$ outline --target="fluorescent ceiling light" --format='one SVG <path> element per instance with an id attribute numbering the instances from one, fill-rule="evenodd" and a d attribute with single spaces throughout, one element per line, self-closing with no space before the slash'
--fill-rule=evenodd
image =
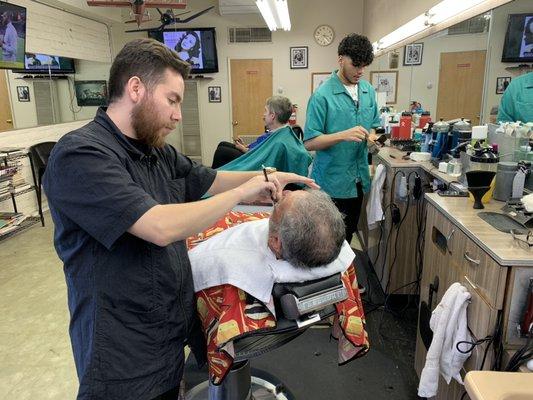
<path id="1" fill-rule="evenodd" d="M 256 0 L 256 4 L 262 15 L 268 27 L 272 32 L 278 29 L 282 29 L 288 31 L 291 29 L 291 26 L 288 8 L 287 0 Z"/>
<path id="2" fill-rule="evenodd" d="M 451 19 L 483 3 L 494 3 L 494 1 L 486 0 L 443 0 L 423 14 L 420 15 L 377 41 L 373 43 L 374 53 L 377 53 L 389 48 L 407 39 L 412 36 L 417 35 L 424 31 L 432 28 L 439 24 L 446 24 Z M 497 3 L 504 4 L 510 0 L 503 0 Z"/>
<path id="3" fill-rule="evenodd" d="M 484 2 L 486 0 L 443 0 L 438 4 L 430 9 L 428 13 L 429 20 L 428 21 L 430 25 L 434 25 L 440 23 L 449 19 L 479 4 Z"/>

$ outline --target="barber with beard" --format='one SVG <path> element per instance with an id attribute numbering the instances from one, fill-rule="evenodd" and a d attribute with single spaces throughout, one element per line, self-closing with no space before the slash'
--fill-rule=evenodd
<path id="1" fill-rule="evenodd" d="M 238 203 L 268 197 L 281 198 L 283 186 L 289 183 L 301 183 L 317 187 L 311 179 L 288 173 L 272 173 L 267 182 L 259 172 L 218 172 L 193 162 L 163 141 L 181 119 L 181 105 L 184 95 L 184 77 L 188 77 L 189 67 L 174 51 L 151 39 L 139 39 L 126 44 L 112 63 L 109 80 L 109 107 L 99 109 L 93 121 L 61 138 L 52 151 L 44 178 L 44 186 L 55 227 L 54 244 L 63 263 L 67 283 L 71 341 L 79 380 L 78 399 L 134 400 L 177 399 L 184 363 L 184 346 L 191 337 L 196 320 L 191 270 L 184 239 L 208 227 Z M 212 197 L 200 200 L 205 193 Z"/>

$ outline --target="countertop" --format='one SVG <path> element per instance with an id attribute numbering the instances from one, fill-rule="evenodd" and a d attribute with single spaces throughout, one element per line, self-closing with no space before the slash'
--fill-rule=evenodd
<path id="1" fill-rule="evenodd" d="M 410 159 L 404 160 L 402 157 L 408 154 L 395 148 L 386 146 L 386 147 L 381 148 L 377 156 L 383 163 L 392 168 L 420 168 L 442 181 L 448 184 L 452 182 L 457 182 L 456 178 L 441 172 L 430 162 L 418 162 Z"/>
<path id="2" fill-rule="evenodd" d="M 477 213 L 483 211 L 501 212 L 501 209 L 505 203 L 493 199 L 488 203 L 484 205 L 486 209 L 480 210 L 473 209 L 473 202 L 468 199 L 463 197 L 459 198 L 443 197 L 435 193 L 426 193 L 425 197 L 427 201 L 438 209 L 470 238 L 493 258 L 498 263 L 503 266 L 520 266 L 533 267 L 533 248 L 522 244 L 514 240 L 510 234 L 501 232 L 494 228 L 478 216 Z"/>

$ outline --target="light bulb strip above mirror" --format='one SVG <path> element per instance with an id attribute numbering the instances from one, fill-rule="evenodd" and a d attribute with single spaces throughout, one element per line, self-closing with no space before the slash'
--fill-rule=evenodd
<path id="1" fill-rule="evenodd" d="M 256 0 L 256 4 L 268 27 L 271 31 L 275 31 L 279 29 L 282 29 L 286 31 L 290 31 L 291 25 L 288 8 L 287 0 Z"/>
<path id="2" fill-rule="evenodd" d="M 400 47 L 447 28 L 465 20 L 486 12 L 509 2 L 513 0 L 444 0 L 439 3 L 424 13 L 416 17 L 380 39 L 372 44 L 374 49 L 374 54 L 376 57 Z"/>

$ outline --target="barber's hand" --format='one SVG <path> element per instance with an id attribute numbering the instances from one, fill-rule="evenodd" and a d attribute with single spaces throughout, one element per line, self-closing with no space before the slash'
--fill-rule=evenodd
<path id="1" fill-rule="evenodd" d="M 360 126 L 356 126 L 356 127 L 351 128 L 343 132 L 343 139 L 344 141 L 353 142 L 359 142 L 363 141 L 367 138 L 369 134 L 368 132 L 364 127 Z"/>
<path id="2" fill-rule="evenodd" d="M 278 180 L 276 179 L 270 179 L 271 174 L 269 177 L 269 182 L 266 181 L 263 175 L 257 175 L 243 184 L 233 189 L 239 193 L 240 202 L 246 203 L 258 201 L 266 203 L 272 202 L 272 199 L 278 200 L 277 194 L 281 193 L 282 189 Z"/>
<path id="3" fill-rule="evenodd" d="M 285 186 L 290 183 L 299 183 L 304 184 L 311 188 L 316 189 L 320 189 L 320 187 L 313 179 L 309 178 L 296 174 L 292 173 L 280 172 L 276 172 L 268 175 L 269 181 L 277 182 L 276 187 L 281 189 L 276 193 L 275 198 L 278 202 L 282 196 L 282 192 Z"/>

